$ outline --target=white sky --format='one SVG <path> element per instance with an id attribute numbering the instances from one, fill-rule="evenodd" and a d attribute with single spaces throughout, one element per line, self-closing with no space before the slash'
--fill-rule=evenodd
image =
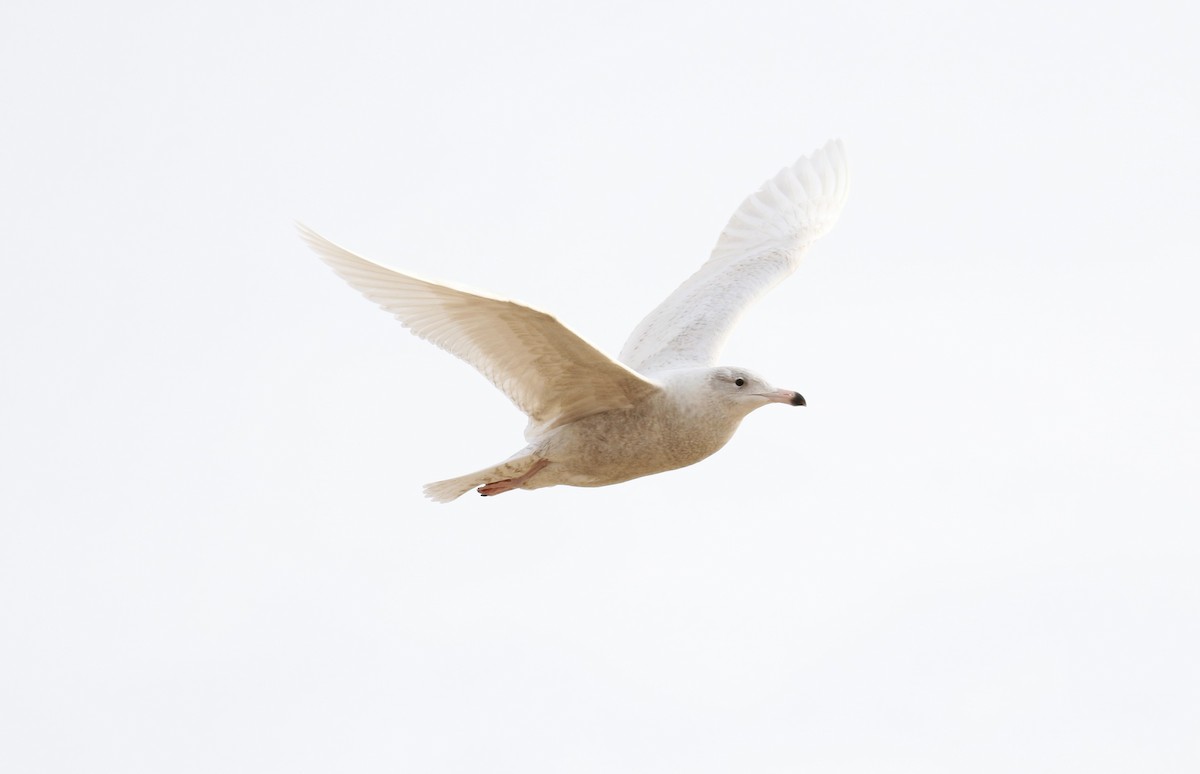
<path id="1" fill-rule="evenodd" d="M 218 1 L 179 6 L 145 3 L 9 4 L 0 30 L 0 209 L 11 269 L 0 290 L 0 768 L 6 771 L 223 772 L 1193 772 L 1200 766 L 1200 448 L 1197 224 L 1200 170 L 1197 20 L 1181 3 L 602 3 L 342 3 L 313 6 Z M 723 452 L 693 468 L 601 490 L 560 488 L 436 506 L 421 499 L 421 484 L 483 467 L 520 448 L 524 418 L 470 368 L 414 337 L 335 278 L 295 237 L 294 218 L 368 257 L 536 304 L 615 354 L 632 325 L 702 262 L 729 214 L 761 181 L 834 135 L 848 144 L 852 195 L 837 227 L 735 333 L 726 357 L 806 396 L 808 408 L 757 411 Z"/>

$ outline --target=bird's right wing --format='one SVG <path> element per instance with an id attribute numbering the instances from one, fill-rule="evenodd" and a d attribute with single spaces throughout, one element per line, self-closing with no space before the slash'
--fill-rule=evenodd
<path id="1" fill-rule="evenodd" d="M 412 277 L 374 263 L 337 246 L 300 224 L 299 232 L 313 250 L 349 284 L 396 317 L 414 333 L 468 362 L 500 389 L 530 418 L 528 437 L 596 413 L 630 406 L 662 388 L 604 354 L 546 313 L 509 300 L 483 295 Z"/>
<path id="2" fill-rule="evenodd" d="M 727 337 L 744 311 L 773 287 L 792 273 L 809 245 L 834 225 L 848 192 L 848 171 L 842 142 L 834 139 L 817 151 L 781 171 L 743 202 L 725 227 L 708 261 L 654 310 L 633 331 L 621 352 L 620 360 L 642 374 L 675 368 L 714 365 Z"/>

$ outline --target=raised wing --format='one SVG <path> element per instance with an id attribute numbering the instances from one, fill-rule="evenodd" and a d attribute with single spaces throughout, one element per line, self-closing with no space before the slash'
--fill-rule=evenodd
<path id="1" fill-rule="evenodd" d="M 512 301 L 461 290 L 399 273 L 344 250 L 302 225 L 298 225 L 301 236 L 330 267 L 353 287 L 392 314 L 416 334 L 471 364 L 509 397 L 530 418 L 529 437 L 589 415 L 613 409 L 626 408 L 662 388 L 600 352 L 548 314 Z"/>
<path id="2" fill-rule="evenodd" d="M 731 330 L 745 310 L 794 271 L 807 247 L 834 225 L 848 193 L 848 173 L 843 144 L 834 139 L 819 150 L 784 169 L 743 202 L 726 225 L 708 261 L 642 321 L 628 339 L 618 359 L 642 374 L 677 368 L 714 365 Z"/>

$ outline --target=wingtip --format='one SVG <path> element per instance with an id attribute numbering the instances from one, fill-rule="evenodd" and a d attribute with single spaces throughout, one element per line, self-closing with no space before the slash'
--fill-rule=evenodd
<path id="1" fill-rule="evenodd" d="M 331 243 L 309 227 L 300 221 L 294 221 L 293 223 L 298 235 L 305 244 L 319 256 L 323 261 L 328 262 L 328 254 Z"/>
<path id="2" fill-rule="evenodd" d="M 844 165 L 846 154 L 845 144 L 841 138 L 830 138 L 822 147 L 816 151 L 814 155 L 820 154 L 832 160 L 836 159 Z"/>
<path id="3" fill-rule="evenodd" d="M 315 233 L 312 229 L 302 222 L 298 220 L 293 220 L 292 223 L 293 226 L 302 238 L 306 238 L 310 235 Z"/>
<path id="4" fill-rule="evenodd" d="M 326 239 L 302 222 L 297 220 L 292 223 L 301 239 L 312 248 L 317 249 L 331 243 Z"/>
<path id="5" fill-rule="evenodd" d="M 831 138 L 821 149 L 814 153 L 814 157 L 819 156 L 830 166 L 833 179 L 832 191 L 833 197 L 836 201 L 843 201 L 848 193 L 849 177 L 850 171 L 844 142 L 839 138 Z"/>
<path id="6" fill-rule="evenodd" d="M 365 264 L 378 265 L 351 252 L 327 239 L 299 221 L 295 221 L 294 224 L 300 237 L 305 243 L 320 259 L 349 281 L 345 274 L 345 269 L 349 266 Z"/>
<path id="7" fill-rule="evenodd" d="M 800 158 L 788 169 L 801 180 L 810 198 L 820 198 L 825 200 L 827 206 L 835 213 L 839 212 L 847 197 L 849 186 L 849 168 L 844 142 L 839 138 L 831 138 L 823 146 L 809 154 Z"/>

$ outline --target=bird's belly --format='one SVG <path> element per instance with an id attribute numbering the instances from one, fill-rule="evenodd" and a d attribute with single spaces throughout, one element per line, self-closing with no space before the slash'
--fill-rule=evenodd
<path id="1" fill-rule="evenodd" d="M 545 454 L 554 470 L 546 469 L 559 483 L 576 486 L 603 486 L 694 464 L 719 450 L 730 438 L 737 425 L 722 427 L 698 417 L 671 414 L 659 415 L 633 410 L 607 412 L 582 419 L 558 429 L 547 441 Z"/>

